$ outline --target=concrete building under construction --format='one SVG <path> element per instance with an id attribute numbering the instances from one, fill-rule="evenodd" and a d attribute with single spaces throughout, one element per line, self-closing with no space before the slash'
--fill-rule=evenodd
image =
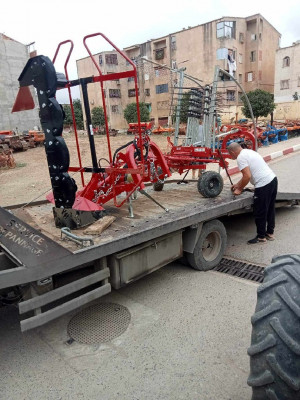
<path id="1" fill-rule="evenodd" d="M 0 34 L 0 130 L 12 130 L 17 131 L 20 133 L 24 130 L 28 130 L 40 125 L 38 114 L 38 108 L 28 111 L 24 111 L 12 114 L 11 111 L 17 95 L 19 87 L 18 78 L 26 63 L 30 56 L 29 46 L 20 43 L 3 34 Z M 32 89 L 33 98 L 35 98 L 34 90 Z"/>
<path id="2" fill-rule="evenodd" d="M 180 31 L 125 48 L 124 53 L 137 64 L 140 101 L 145 102 L 150 110 L 151 119 L 155 125 L 165 125 L 170 121 L 172 98 L 176 94 L 177 74 L 168 70 L 164 66 L 177 70 L 184 67 L 186 74 L 202 80 L 203 84 L 212 83 L 216 64 L 228 71 L 229 67 L 228 57 L 234 65 L 233 74 L 247 92 L 258 88 L 274 93 L 275 55 L 279 45 L 281 35 L 262 15 L 257 14 L 246 18 L 230 17 L 225 17 L 193 27 L 189 27 Z M 112 127 L 118 129 L 126 128 L 127 124 L 123 117 L 123 111 L 127 104 L 135 101 L 134 86 L 133 79 L 129 78 L 105 83 L 105 94 L 108 107 L 109 120 Z M 241 98 L 242 93 L 233 82 L 224 80 L 219 85 L 225 95 L 224 99 L 228 112 L 221 118 L 225 121 L 233 117 L 241 116 L 240 112 Z M 96 58 L 104 74 L 122 71 L 131 68 L 117 52 L 111 51 L 97 54 Z M 97 74 L 97 70 L 89 58 L 77 60 L 78 78 Z M 102 105 L 102 100 L 100 94 L 99 85 L 94 84 L 89 86 L 89 93 L 91 108 Z M 158 64 L 151 64 L 152 61 Z"/>

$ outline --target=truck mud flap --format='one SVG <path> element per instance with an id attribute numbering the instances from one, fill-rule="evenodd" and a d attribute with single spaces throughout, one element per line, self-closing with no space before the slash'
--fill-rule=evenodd
<path id="1" fill-rule="evenodd" d="M 108 280 L 110 273 L 108 267 L 94 273 L 58 288 L 19 303 L 19 313 L 22 314 L 29 312 L 34 312 L 35 315 L 26 319 L 22 320 L 20 324 L 22 332 L 38 327 L 46 323 L 59 317 L 111 292 L 111 286 Z M 77 295 L 77 296 L 59 305 L 54 304 L 52 308 L 49 309 L 51 303 L 56 302 L 67 296 L 74 294 L 79 291 L 88 287 L 92 285 L 91 290 L 86 293 Z M 47 310 L 43 311 L 42 307 L 44 307 L 47 306 Z M 100 286 L 99 285 L 96 289 L 95 286 L 98 282 Z"/>

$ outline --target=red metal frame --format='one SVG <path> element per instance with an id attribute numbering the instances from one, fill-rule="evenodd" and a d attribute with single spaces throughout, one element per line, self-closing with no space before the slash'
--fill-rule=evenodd
<path id="1" fill-rule="evenodd" d="M 69 167 L 69 171 L 73 171 L 80 172 L 81 176 L 82 185 L 84 186 L 84 179 L 83 170 L 79 145 L 77 128 L 76 123 L 74 110 L 73 105 L 73 99 L 72 99 L 70 86 L 68 83 L 66 86 L 68 92 L 72 117 L 75 136 L 77 151 L 78 158 L 79 164 L 79 168 L 75 167 Z M 64 65 L 65 75 L 67 80 L 69 81 L 69 79 L 67 67 L 71 54 L 73 50 L 74 46 L 73 42 L 70 40 L 66 40 L 64 41 L 59 43 L 54 56 L 53 59 L 52 63 L 55 64 L 56 59 L 60 49 L 62 45 L 69 43 L 71 44 L 70 49 Z"/>

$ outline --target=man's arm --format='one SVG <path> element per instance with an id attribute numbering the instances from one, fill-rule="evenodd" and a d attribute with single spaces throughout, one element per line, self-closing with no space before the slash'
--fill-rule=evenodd
<path id="1" fill-rule="evenodd" d="M 250 168 L 249 167 L 245 167 L 245 168 L 241 170 L 242 174 L 242 177 L 236 184 L 232 185 L 232 190 L 236 196 L 242 193 L 242 191 L 247 184 L 249 183 L 251 176 Z"/>

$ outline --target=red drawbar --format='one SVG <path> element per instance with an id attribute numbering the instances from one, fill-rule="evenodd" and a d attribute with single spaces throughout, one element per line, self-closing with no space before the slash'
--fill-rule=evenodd
<path id="1" fill-rule="evenodd" d="M 25 87 L 20 87 L 11 113 L 15 112 L 34 109 L 35 105 L 35 104 L 31 94 L 30 89 L 28 86 L 23 86 Z"/>

